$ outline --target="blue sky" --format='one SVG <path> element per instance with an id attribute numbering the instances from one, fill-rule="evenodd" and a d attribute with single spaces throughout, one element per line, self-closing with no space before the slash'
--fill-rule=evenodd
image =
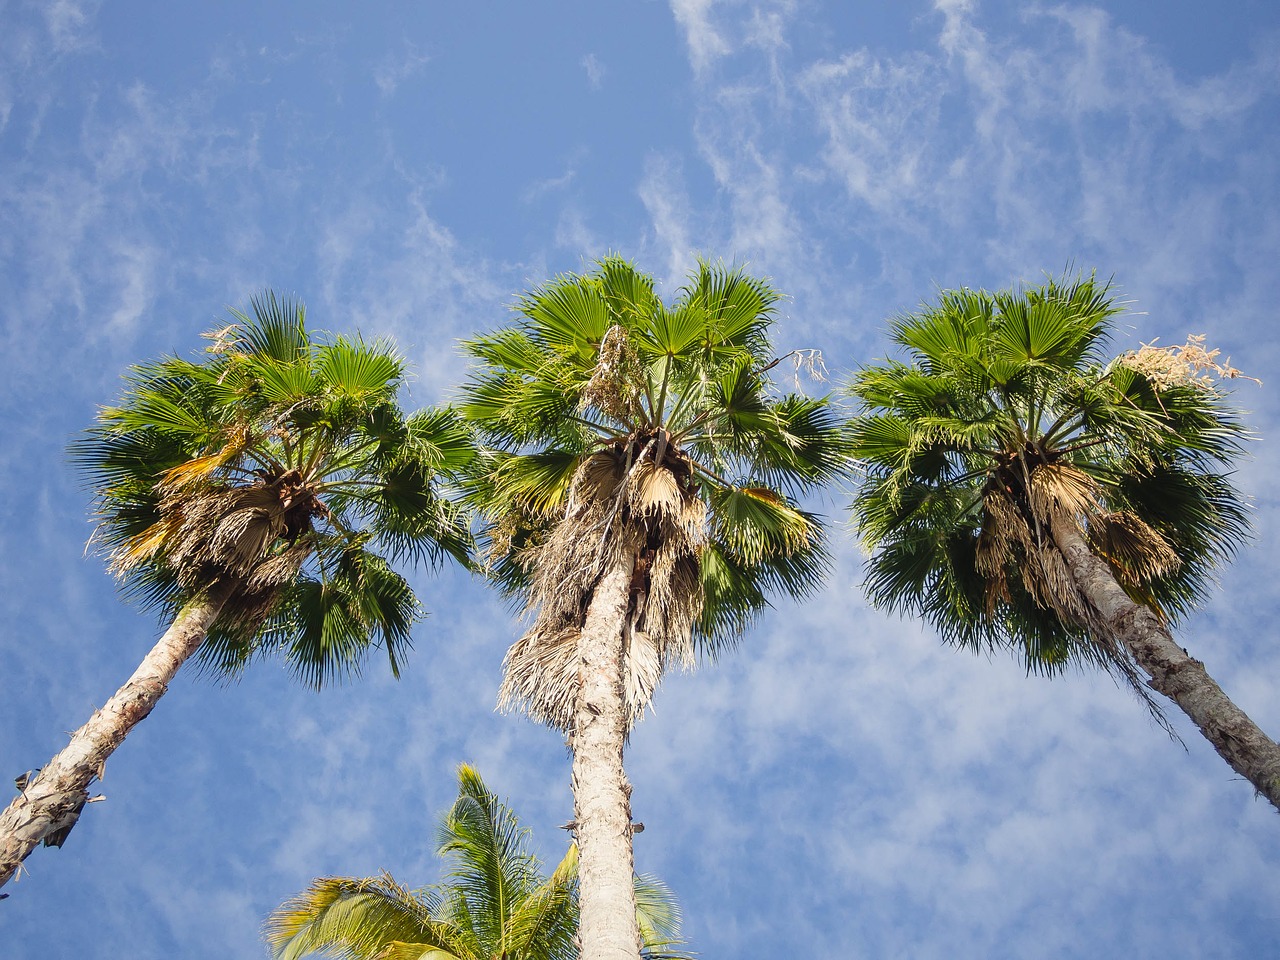
<path id="1" fill-rule="evenodd" d="M 1257 534 L 1179 638 L 1266 731 L 1280 733 L 1276 468 L 1280 372 L 1280 10 L 1268 2 L 1047 5 L 950 0 L 893 4 L 736 0 L 615 3 L 185 4 L 0 1 L 0 677 L 0 771 L 7 778 L 43 762 L 131 670 L 157 634 L 154 619 L 123 604 L 98 559 L 84 554 L 88 502 L 62 452 L 136 360 L 200 349 L 199 335 L 264 285 L 302 297 L 317 328 L 394 335 L 416 367 L 410 405 L 444 400 L 466 372 L 455 339 L 502 323 L 517 292 L 612 250 L 631 257 L 673 291 L 699 253 L 747 264 L 790 296 L 776 333 L 781 347 L 819 347 L 834 376 L 886 353 L 885 322 L 949 285 L 1004 287 L 1073 265 L 1111 276 L 1127 301 L 1116 350 L 1203 333 L 1262 385 L 1237 390 L 1259 437 L 1237 480 L 1254 499 Z M 1015 662 L 945 650 L 924 628 L 871 611 L 859 595 L 860 551 L 844 531 L 831 584 L 805 606 L 780 605 L 721 663 L 669 679 L 629 750 L 639 868 L 663 875 L 684 902 L 691 941 L 707 960 L 785 956 L 906 958 L 1261 957 L 1280 941 L 1280 824 L 1176 714 L 1185 749 L 1149 721 L 1135 698 L 1101 676 L 1028 679 Z M 10 957 L 261 957 L 260 920 L 315 875 L 391 872 L 410 884 L 435 881 L 432 823 L 453 796 L 455 764 L 469 760 L 524 816 L 548 859 L 559 857 L 570 806 L 566 752 L 554 733 L 492 711 L 502 655 L 519 627 L 480 583 L 449 571 L 415 575 L 430 611 L 405 678 L 395 683 L 375 661 L 360 681 L 315 695 L 268 662 L 229 686 L 186 675 L 108 764 L 102 792 L 62 851 L 37 850 L 0 912 Z M 841 525 L 847 496 L 836 490 L 818 507 Z"/>

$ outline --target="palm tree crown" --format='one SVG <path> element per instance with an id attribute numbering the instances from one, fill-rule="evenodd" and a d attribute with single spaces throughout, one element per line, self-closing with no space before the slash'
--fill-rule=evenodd
<path id="1" fill-rule="evenodd" d="M 948 640 L 975 647 L 1015 643 L 1032 670 L 1054 671 L 1073 658 L 1109 666 L 1129 676 L 1128 658 L 1095 623 L 1075 592 L 1049 535 L 1055 524 L 1076 524 L 1130 595 L 1174 622 L 1204 597 L 1214 567 L 1233 552 L 1247 531 L 1246 507 L 1224 471 L 1238 455 L 1247 434 L 1224 394 L 1204 379 L 1185 351 L 1144 350 L 1108 359 L 1109 319 L 1121 310 L 1107 287 L 1091 277 L 1072 283 L 1053 281 L 1019 292 L 947 291 L 936 306 L 894 322 L 893 337 L 910 358 L 867 367 L 857 373 L 850 389 L 863 408 L 850 427 L 855 453 L 867 469 L 854 505 L 863 536 L 872 551 L 867 586 L 875 603 L 925 616 Z M 1165 378 L 1149 376 L 1155 354 L 1164 358 Z"/>
<path id="2" fill-rule="evenodd" d="M 849 427 L 853 449 L 866 469 L 853 506 L 870 555 L 866 585 L 874 603 L 923 616 L 949 641 L 974 648 L 1011 647 L 1021 651 L 1029 670 L 1053 672 L 1072 662 L 1098 665 L 1127 680 L 1161 722 L 1166 721 L 1148 692 L 1153 689 L 1176 702 L 1230 765 L 1280 808 L 1280 748 L 1242 712 L 1168 631 L 1206 595 L 1214 568 L 1232 554 L 1247 534 L 1247 507 L 1228 476 L 1249 435 L 1219 383 L 1238 374 L 1194 337 L 1178 348 L 1146 347 L 1108 358 L 1109 320 L 1121 309 L 1106 286 L 1089 277 L 1010 292 L 948 291 L 933 305 L 893 323 L 893 335 L 908 357 L 867 367 L 856 373 L 850 388 L 862 408 Z"/>
<path id="3" fill-rule="evenodd" d="M 765 605 L 768 590 L 801 596 L 819 584 L 826 562 L 820 522 L 794 499 L 842 471 L 842 439 L 826 400 L 772 392 L 768 373 L 778 362 L 766 336 L 780 296 L 765 282 L 701 262 L 671 307 L 661 302 L 651 279 L 624 260 L 609 256 L 589 274 L 561 276 L 520 299 L 515 324 L 464 344 L 483 365 L 466 386 L 461 411 L 495 450 L 473 483 L 473 501 L 487 521 L 490 573 L 534 613 L 532 625 L 508 652 L 500 701 L 566 733 L 573 757 L 572 777 L 581 861 L 581 935 L 583 960 L 620 960 L 637 957 L 630 792 L 623 767 L 625 740 L 670 663 L 690 663 L 698 649 L 713 653 L 732 640 Z"/>
<path id="4" fill-rule="evenodd" d="M 796 498 L 838 475 L 844 464 L 839 431 L 826 399 L 774 391 L 768 373 L 778 362 L 767 337 L 780 296 L 767 282 L 702 262 L 672 305 L 663 304 L 650 278 L 619 257 L 607 257 L 590 274 L 561 276 L 520 299 L 513 325 L 466 342 L 465 349 L 483 363 L 466 386 L 461 411 L 495 450 L 474 489 L 475 499 L 487 520 L 490 570 L 505 589 L 538 611 L 532 627 L 509 654 L 503 702 L 524 705 L 536 718 L 567 731 L 571 726 L 577 666 L 571 651 L 596 581 L 618 551 L 635 553 L 626 684 L 628 714 L 632 722 L 641 714 L 668 663 L 690 664 L 697 649 L 712 653 L 734 640 L 764 605 L 771 590 L 801 597 L 820 583 L 827 562 L 819 519 L 797 506 Z"/>
<path id="5" fill-rule="evenodd" d="M 464 514 L 437 491 L 438 483 L 467 464 L 471 448 L 467 434 L 449 410 L 428 410 L 406 417 L 395 400 L 404 379 L 404 362 L 389 343 L 310 335 L 302 305 L 268 293 L 252 302 L 252 315 L 234 312 L 234 322 L 217 331 L 202 363 L 173 357 L 133 368 L 122 403 L 102 410 L 98 424 L 73 447 L 73 457 L 99 494 L 97 541 L 108 549 L 113 567 L 136 596 L 173 614 L 194 596 L 217 586 L 228 594 L 199 654 L 205 666 L 224 673 L 239 670 L 254 656 L 277 650 L 303 679 L 316 686 L 358 667 L 361 650 L 380 644 L 396 673 L 421 609 L 408 584 L 388 563 L 403 557 L 467 561 L 468 535 Z"/>
<path id="6" fill-rule="evenodd" d="M 354 960 L 489 960 L 498 956 L 514 960 L 570 960 L 577 956 L 577 848 L 573 844 L 549 877 L 531 851 L 531 836 L 510 808 L 489 791 L 473 767 L 459 767 L 459 796 L 438 827 L 437 853 L 449 863 L 442 883 L 413 891 L 402 886 L 387 874 L 369 878 L 322 878 L 274 912 L 265 925 L 265 935 L 277 960 L 296 960 L 314 953 L 348 957 Z M 646 960 L 681 959 L 679 908 L 667 887 L 653 877 L 636 877 L 638 919 Z"/>

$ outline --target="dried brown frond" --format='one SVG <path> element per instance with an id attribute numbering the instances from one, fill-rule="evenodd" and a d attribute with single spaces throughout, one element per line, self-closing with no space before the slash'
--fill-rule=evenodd
<path id="1" fill-rule="evenodd" d="M 1035 600 L 1040 606 L 1055 611 L 1061 618 L 1070 623 L 1087 624 L 1092 620 L 1091 611 L 1081 596 L 1075 581 L 1061 553 L 1051 541 L 1047 540 L 1028 553 L 1023 573 L 1023 580 Z"/>
<path id="2" fill-rule="evenodd" d="M 1132 513 L 1120 511 L 1100 515 L 1091 522 L 1088 532 L 1090 546 L 1109 563 L 1125 586 L 1136 587 L 1176 572 L 1181 562 L 1171 544 L 1155 529 Z"/>
<path id="3" fill-rule="evenodd" d="M 610 448 L 593 454 L 587 458 L 578 469 L 570 485 L 569 502 L 574 503 L 590 500 L 602 501 L 612 497 L 624 475 L 626 467 L 625 462 L 614 449 Z"/>
<path id="4" fill-rule="evenodd" d="M 1031 470 L 1029 484 L 1023 484 L 1008 469 L 993 479 L 984 496 L 984 521 L 976 549 L 975 568 L 986 580 L 985 611 L 988 618 L 996 615 L 1001 604 L 1011 601 L 1011 578 L 1015 577 L 1037 605 L 1082 631 L 1089 641 L 1080 651 L 1135 692 L 1159 724 L 1172 730 L 1125 647 L 1112 634 L 1104 618 L 1086 599 L 1055 540 L 1054 531 L 1074 528 L 1121 573 L 1121 584 L 1136 571 L 1168 571 L 1178 559 L 1158 533 L 1133 515 L 1106 512 L 1095 480 L 1081 471 L 1064 463 L 1040 463 Z M 1024 488 L 1029 487 L 1020 503 L 1017 499 Z"/>
<path id="5" fill-rule="evenodd" d="M 1069 465 L 1062 463 L 1041 464 L 1032 472 L 1029 497 L 1031 508 L 1043 522 L 1063 514 L 1070 517 L 1086 518 L 1099 511 L 1097 483 L 1088 475 Z"/>
<path id="6" fill-rule="evenodd" d="M 1093 505 L 1091 479 L 1073 468 L 1058 464 L 1038 466 L 1032 473 L 1031 492 L 1025 504 L 1030 515 L 1016 502 L 1011 491 L 999 485 L 990 486 L 984 498 L 984 523 L 976 548 L 975 567 L 986 581 L 986 613 L 991 617 L 1000 603 L 1010 600 L 1010 574 L 1015 571 L 1023 587 L 1038 605 L 1073 623 L 1081 623 L 1088 612 L 1082 608 L 1074 582 L 1049 534 L 1053 523 L 1080 524 L 1080 519 Z"/>
<path id="7" fill-rule="evenodd" d="M 1027 549 L 1031 541 L 1026 519 L 1006 491 L 997 487 L 990 487 L 984 495 L 984 520 L 977 547 L 975 562 L 979 573 L 988 578 L 1003 578 L 1005 567 L 1014 557 L 1015 548 Z"/>
<path id="8" fill-rule="evenodd" d="M 679 516 L 683 511 L 686 497 L 671 470 L 648 459 L 643 459 L 633 467 L 627 482 L 628 504 L 634 513 L 642 517 Z"/>
<path id="9" fill-rule="evenodd" d="M 115 549 L 110 555 L 109 566 L 112 572 L 118 576 L 126 575 L 139 565 L 153 558 L 158 554 L 180 525 L 180 517 L 172 514 L 165 516 Z"/>
<path id="10" fill-rule="evenodd" d="M 206 352 L 216 355 L 230 351 L 243 341 L 238 335 L 242 327 L 238 324 L 231 324 L 219 330 L 204 333 L 200 336 L 213 342 L 206 348 Z"/>
<path id="11" fill-rule="evenodd" d="M 665 638 L 661 645 L 663 665 L 674 663 L 682 667 L 692 667 L 694 660 L 692 639 L 693 627 L 703 609 L 704 597 L 698 546 L 680 538 L 674 538 L 657 550 L 649 567 L 648 588 L 643 609 L 637 619 L 636 629 L 651 637 Z"/>
<path id="12" fill-rule="evenodd" d="M 293 580 L 313 546 L 302 534 L 311 529 L 311 518 L 325 511 L 294 470 L 272 481 L 245 486 L 197 481 L 198 469 L 160 484 L 159 518 L 153 525 L 116 549 L 111 564 L 117 575 L 126 575 L 140 563 L 160 557 L 186 588 L 199 591 L 217 582 L 231 583 L 235 587 L 219 618 L 220 626 L 233 630 L 242 627 L 247 635 L 255 632 L 276 602 L 280 588 Z"/>
<path id="13" fill-rule="evenodd" d="M 503 662 L 504 676 L 498 699 L 498 708 L 506 712 L 518 708 L 537 721 L 564 731 L 572 728 L 573 707 L 579 682 L 577 650 L 580 628 L 567 624 L 556 632 L 529 630 L 509 648 Z"/>
<path id="14" fill-rule="evenodd" d="M 160 481 L 161 488 L 174 489 L 195 483 L 209 482 L 216 472 L 239 457 L 251 443 L 253 437 L 247 427 L 240 426 L 233 429 L 232 434 L 221 450 L 209 455 L 188 460 L 170 469 L 163 474 Z"/>
<path id="15" fill-rule="evenodd" d="M 263 592 L 278 589 L 292 582 L 296 577 L 312 548 L 306 541 L 299 541 L 256 565 L 245 582 L 246 589 L 255 592 Z"/>
<path id="16" fill-rule="evenodd" d="M 795 390 L 798 392 L 802 389 L 801 378 L 802 373 L 809 379 L 815 382 L 822 383 L 827 381 L 829 375 L 822 352 L 818 349 L 805 348 L 793 350 L 789 356 L 793 359 L 794 367 L 792 378 Z"/>

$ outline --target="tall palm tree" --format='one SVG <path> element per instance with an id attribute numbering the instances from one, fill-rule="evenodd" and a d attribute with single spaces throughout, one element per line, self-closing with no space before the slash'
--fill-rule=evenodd
<path id="1" fill-rule="evenodd" d="M 577 848 L 573 843 L 549 878 L 530 849 L 530 831 L 521 828 L 514 812 L 489 791 L 473 767 L 459 767 L 459 796 L 439 826 L 437 852 L 451 864 L 441 884 L 412 892 L 386 874 L 369 878 L 322 878 L 274 912 L 265 924 L 265 935 L 276 960 L 296 960 L 317 953 L 360 960 L 572 960 L 577 957 Z M 667 887 L 653 877 L 636 877 L 637 919 L 646 960 L 681 960 L 679 908 Z"/>
<path id="2" fill-rule="evenodd" d="M 492 449 L 472 491 L 487 526 L 490 573 L 533 614 L 532 625 L 508 652 L 500 700 L 565 733 L 572 752 L 576 826 L 581 852 L 581 939 L 584 959 L 637 956 L 629 788 L 623 768 L 624 742 L 669 664 L 691 664 L 698 652 L 713 654 L 735 640 L 775 590 L 798 598 L 820 584 L 826 567 L 821 522 L 796 504 L 797 498 L 841 473 L 845 463 L 840 430 L 826 400 L 775 390 L 768 376 L 778 363 L 767 336 L 780 295 L 766 282 L 732 269 L 701 263 L 670 307 L 661 301 L 650 278 L 619 257 L 607 257 L 588 274 L 561 276 L 521 297 L 512 325 L 466 342 L 465 349 L 481 363 L 466 386 L 460 410 Z"/>
<path id="3" fill-rule="evenodd" d="M 1007 647 L 1020 650 L 1031 670 L 1054 672 L 1070 661 L 1103 667 L 1127 681 L 1161 719 L 1149 688 L 1175 701 L 1228 763 L 1280 808 L 1280 748 L 1228 699 L 1200 663 L 1174 641 L 1169 630 L 1206 595 L 1214 567 L 1232 554 L 1247 532 L 1246 506 L 1228 476 L 1248 434 L 1219 384 L 1236 373 L 1193 337 L 1182 347 L 1147 346 L 1112 359 L 1107 352 L 1110 319 L 1122 309 L 1106 285 L 1090 277 L 993 294 L 964 289 L 942 293 L 937 304 L 893 322 L 893 338 L 908 358 L 865 367 L 854 376 L 850 390 L 862 407 L 851 423 L 852 448 L 866 470 L 853 506 L 865 541 L 872 551 L 866 587 L 878 605 L 923 616 L 949 641 L 976 649 Z"/>
<path id="4" fill-rule="evenodd" d="M 450 411 L 429 410 L 406 417 L 395 401 L 405 364 L 389 343 L 309 334 L 302 305 L 267 293 L 215 334 L 201 362 L 169 357 L 131 369 L 120 404 L 102 409 L 96 425 L 72 446 L 72 457 L 98 494 L 96 540 L 133 597 L 162 611 L 170 625 L 129 679 L 42 770 L 18 779 L 19 794 L 0 817 L 0 886 L 8 880 L 38 843 L 60 847 L 78 817 L 109 755 L 153 708 L 182 664 L 195 654 L 201 667 L 226 676 L 267 654 L 280 654 L 300 679 L 317 688 L 358 668 L 367 650 L 381 645 L 396 673 L 421 609 L 412 589 L 388 562 L 399 558 L 467 561 L 469 539 L 466 517 L 438 489 L 439 479 L 465 467 L 472 449 L 467 432 Z"/>

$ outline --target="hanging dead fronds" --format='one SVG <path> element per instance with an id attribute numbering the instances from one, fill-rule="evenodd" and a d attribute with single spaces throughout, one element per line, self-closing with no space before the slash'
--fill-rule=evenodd
<path id="1" fill-rule="evenodd" d="M 1181 562 L 1176 552 L 1166 538 L 1148 524 L 1130 512 L 1120 511 L 1099 515 L 1090 523 L 1088 541 L 1096 553 L 1105 559 L 1117 574 L 1120 581 L 1125 587 L 1138 587 L 1155 579 L 1173 574 L 1179 567 Z"/>
<path id="2" fill-rule="evenodd" d="M 1132 513 L 1107 511 L 1095 479 L 1066 463 L 1035 463 L 1028 468 L 1030 483 L 1020 482 L 1012 460 L 1010 467 L 998 473 L 984 495 L 984 521 L 976 549 L 975 566 L 986 582 L 985 607 L 988 618 L 1012 598 L 1012 584 L 1015 577 L 1037 605 L 1056 614 L 1063 621 L 1085 630 L 1093 641 L 1085 654 L 1106 668 L 1140 698 L 1154 718 L 1168 730 L 1168 723 L 1127 650 L 1115 639 L 1100 613 L 1087 601 L 1054 538 L 1053 529 L 1073 526 L 1109 564 L 1124 588 L 1133 591 L 1176 570 L 1178 558 L 1164 537 Z"/>
<path id="3" fill-rule="evenodd" d="M 312 529 L 312 519 L 327 512 L 296 470 L 250 485 L 234 485 L 200 480 L 206 465 L 168 473 L 160 484 L 159 520 L 120 546 L 111 554 L 111 567 L 118 576 L 128 575 L 136 566 L 158 560 L 170 568 L 183 586 L 197 590 L 215 582 L 235 583 L 234 597 L 225 604 L 219 622 L 228 629 L 243 627 L 255 631 L 275 603 L 279 590 L 294 579 L 314 546 L 304 535 Z"/>
<path id="4" fill-rule="evenodd" d="M 575 699 L 580 686 L 578 644 L 596 583 L 615 562 L 629 557 L 633 572 L 626 623 L 621 624 L 625 705 L 629 726 L 640 719 L 665 671 L 672 665 L 689 666 L 693 659 L 692 632 L 704 604 L 699 557 L 706 535 L 706 506 L 690 485 L 691 471 L 683 454 L 657 435 L 621 441 L 585 459 L 574 476 L 564 516 L 541 547 L 528 605 L 534 623 L 507 653 L 499 702 L 500 709 L 520 708 L 538 720 L 568 733 L 572 728 Z"/>

